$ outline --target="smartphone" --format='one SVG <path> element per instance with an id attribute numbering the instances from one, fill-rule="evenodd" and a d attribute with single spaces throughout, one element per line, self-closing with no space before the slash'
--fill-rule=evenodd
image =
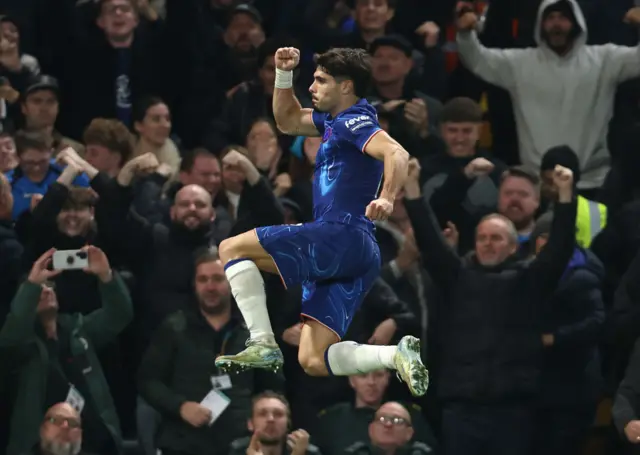
<path id="1" fill-rule="evenodd" d="M 80 270 L 88 267 L 88 255 L 86 251 L 82 250 L 61 250 L 54 252 L 52 260 L 52 265 L 54 270 Z"/>

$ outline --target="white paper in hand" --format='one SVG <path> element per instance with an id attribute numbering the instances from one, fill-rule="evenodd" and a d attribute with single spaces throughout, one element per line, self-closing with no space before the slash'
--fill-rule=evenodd
<path id="1" fill-rule="evenodd" d="M 213 389 L 207 394 L 200 404 L 211 411 L 211 418 L 209 424 L 210 427 L 218 418 L 230 404 L 230 400 L 224 393 L 219 390 Z"/>

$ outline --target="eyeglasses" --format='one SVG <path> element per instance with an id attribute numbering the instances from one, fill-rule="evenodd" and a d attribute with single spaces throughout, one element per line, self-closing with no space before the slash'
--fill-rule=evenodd
<path id="1" fill-rule="evenodd" d="M 385 415 L 377 416 L 377 420 L 379 423 L 386 424 L 388 423 L 393 425 L 394 426 L 411 426 L 411 423 L 406 419 L 401 417 Z"/>
<path id="2" fill-rule="evenodd" d="M 81 424 L 79 420 L 72 418 L 63 417 L 59 416 L 50 416 L 45 418 L 45 421 L 61 428 L 66 422 L 68 428 L 73 429 L 77 429 L 81 428 Z"/>

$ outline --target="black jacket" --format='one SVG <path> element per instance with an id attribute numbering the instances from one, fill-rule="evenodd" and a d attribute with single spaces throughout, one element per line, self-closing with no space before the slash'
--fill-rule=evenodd
<path id="1" fill-rule="evenodd" d="M 23 251 L 23 247 L 18 240 L 11 221 L 0 221 L 0 325 L 9 310 L 10 304 L 17 288 L 21 272 L 21 264 Z"/>
<path id="2" fill-rule="evenodd" d="M 542 333 L 554 334 L 554 344 L 544 350 L 541 374 L 541 387 L 539 405 L 545 407 L 564 407 L 595 404 L 602 383 L 598 345 L 605 317 L 604 305 L 602 299 L 601 286 L 604 275 L 604 269 L 600 261 L 590 251 L 577 248 L 554 294 L 544 305 Z"/>
<path id="3" fill-rule="evenodd" d="M 620 384 L 615 397 L 612 410 L 614 424 L 622 435 L 625 427 L 630 421 L 640 419 L 640 339 L 636 343 L 623 380 Z"/>
<path id="4" fill-rule="evenodd" d="M 549 242 L 535 261 L 527 262 L 510 259 L 495 267 L 483 267 L 473 257 L 462 260 L 445 242 L 429 205 L 420 198 L 405 201 L 425 267 L 443 294 L 442 308 L 439 312 L 439 323 L 442 327 L 440 344 L 442 349 L 441 364 L 436 380 L 441 397 L 448 401 L 495 402 L 532 398 L 537 390 L 541 349 L 541 308 L 543 299 L 554 291 L 573 253 L 576 203 L 557 204 Z"/>
<path id="5" fill-rule="evenodd" d="M 180 418 L 180 406 L 187 401 L 200 402 L 212 389 L 211 377 L 221 374 L 213 363 L 218 354 L 234 354 L 243 350 L 250 334 L 239 318 L 233 318 L 221 331 L 215 331 L 195 308 L 196 304 L 192 302 L 187 309 L 174 313 L 165 320 L 156 332 L 141 362 L 138 374 L 139 392 L 145 400 L 162 414 L 162 426 L 159 430 L 157 442 L 160 449 L 171 449 L 193 454 L 211 455 L 217 453 L 224 454 L 233 440 L 246 434 L 246 421 L 250 417 L 252 396 L 266 390 L 281 391 L 284 384 L 283 376 L 264 370 L 252 370 L 231 376 L 232 387 L 222 392 L 230 398 L 230 405 L 211 427 L 194 428 Z"/>

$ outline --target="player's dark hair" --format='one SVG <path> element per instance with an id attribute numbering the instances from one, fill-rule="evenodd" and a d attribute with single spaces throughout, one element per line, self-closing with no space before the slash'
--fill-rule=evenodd
<path id="1" fill-rule="evenodd" d="M 221 165 L 219 157 L 203 147 L 198 147 L 190 151 L 185 154 L 181 161 L 179 171 L 182 172 L 190 173 L 195 165 L 195 161 L 200 157 L 212 158 L 217 160 L 219 165 L 220 163 Z"/>
<path id="2" fill-rule="evenodd" d="M 440 115 L 440 123 L 481 123 L 483 120 L 483 114 L 482 109 L 479 104 L 470 98 L 462 97 L 458 97 L 452 99 L 445 104 L 442 109 Z"/>
<path id="3" fill-rule="evenodd" d="M 516 165 L 509 168 L 502 174 L 501 179 L 501 183 L 510 177 L 522 178 L 530 182 L 534 187 L 538 187 L 540 184 L 540 178 L 538 174 L 529 168 L 523 165 Z"/>
<path id="4" fill-rule="evenodd" d="M 51 147 L 46 137 L 43 133 L 35 131 L 18 131 L 14 137 L 17 155 L 19 156 L 28 150 L 36 150 L 42 152 L 51 151 Z"/>
<path id="5" fill-rule="evenodd" d="M 355 95 L 359 98 L 364 98 L 367 94 L 370 88 L 372 79 L 371 74 L 371 58 L 367 51 L 362 49 L 344 48 L 334 48 L 316 57 L 315 62 L 322 70 L 338 81 L 349 80 L 353 83 Z"/>

